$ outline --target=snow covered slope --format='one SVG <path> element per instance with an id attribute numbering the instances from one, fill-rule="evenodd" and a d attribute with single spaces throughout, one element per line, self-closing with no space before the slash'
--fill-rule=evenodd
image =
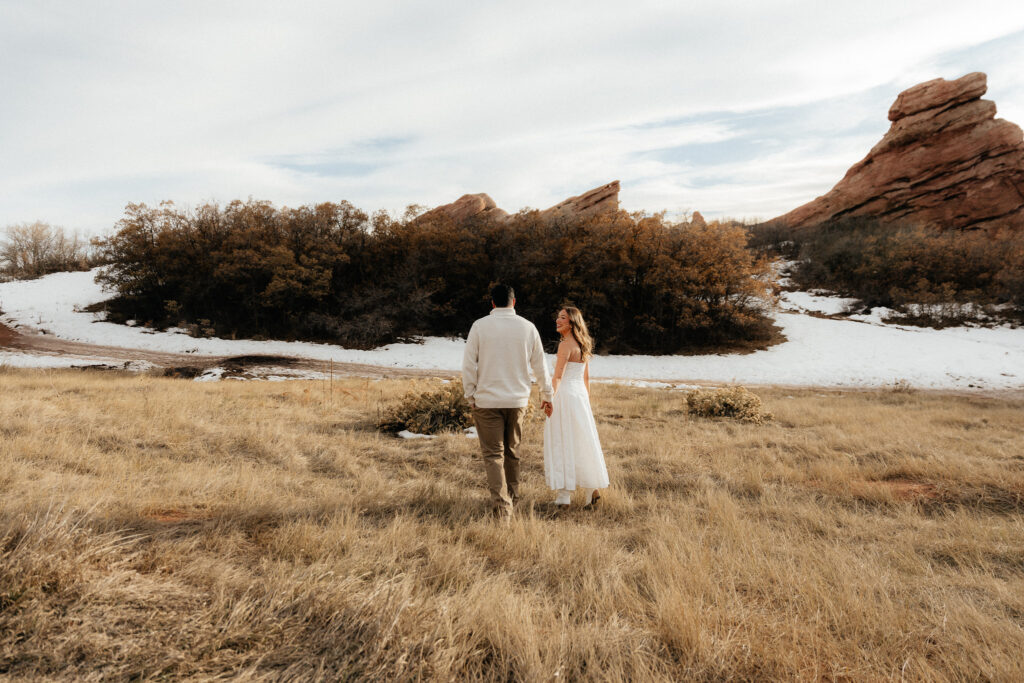
<path id="1" fill-rule="evenodd" d="M 788 299 L 790 311 L 781 310 L 773 315 L 789 341 L 763 351 L 742 355 L 662 356 L 596 356 L 590 371 L 595 378 L 645 379 L 853 387 L 883 386 L 902 379 L 919 388 L 1011 390 L 1024 389 L 1024 329 L 950 328 L 941 330 L 881 324 L 874 320 L 826 319 L 805 314 L 800 310 L 838 310 L 843 302 L 792 292 Z M 9 326 L 44 330 L 60 338 L 105 346 L 194 354 L 199 356 L 256 354 L 289 356 L 403 368 L 459 370 L 464 342 L 458 339 L 428 338 L 421 344 L 395 344 L 368 351 L 353 350 L 331 345 L 299 342 L 199 339 L 174 331 L 162 332 L 102 322 L 97 315 L 80 312 L 82 308 L 109 297 L 94 281 L 94 272 L 59 273 L 36 280 L 0 283 L 0 321 Z M 37 357 L 8 350 L 0 352 L 0 364 L 54 366 L 69 365 L 67 358 Z M 541 329 L 542 336 L 554 337 L 554 329 Z"/>

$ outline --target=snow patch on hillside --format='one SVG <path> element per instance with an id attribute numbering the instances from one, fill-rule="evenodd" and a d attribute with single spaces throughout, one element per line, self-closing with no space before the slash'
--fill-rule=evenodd
<path id="1" fill-rule="evenodd" d="M 784 292 L 780 309 L 772 315 L 788 341 L 751 354 L 714 354 L 694 356 L 596 356 L 590 364 L 593 378 L 674 383 L 692 381 L 854 387 L 882 387 L 901 379 L 920 389 L 1024 389 L 1024 329 L 1004 326 L 993 328 L 960 327 L 938 330 L 882 323 L 882 312 L 842 319 L 820 317 L 842 312 L 850 301 L 817 293 Z M 239 355 L 277 355 L 399 368 L 459 371 L 464 343 L 462 339 L 426 338 L 419 344 L 394 344 L 371 350 L 355 350 L 327 344 L 194 338 L 175 330 L 159 332 L 138 326 L 131 327 L 104 322 L 101 314 L 85 313 L 83 309 L 110 296 L 94 280 L 95 272 L 57 273 L 37 280 L 0 283 L 0 318 L 7 326 L 46 331 L 63 339 L 138 350 L 185 353 L 200 356 Z M 7 350 L 0 352 L 0 365 L 63 367 L 82 363 L 57 357 L 32 356 Z M 554 329 L 541 329 L 542 336 L 554 337 Z"/>

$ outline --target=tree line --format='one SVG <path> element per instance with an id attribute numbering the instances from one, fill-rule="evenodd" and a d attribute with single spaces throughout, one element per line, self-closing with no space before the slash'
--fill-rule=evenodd
<path id="1" fill-rule="evenodd" d="M 864 307 L 882 306 L 896 310 L 904 322 L 935 326 L 958 324 L 986 315 L 1007 318 L 1019 317 L 1024 309 L 1024 233 L 1008 229 L 973 230 L 943 229 L 906 223 L 887 222 L 868 217 L 839 219 L 811 227 L 793 228 L 777 224 L 757 226 L 752 231 L 751 246 L 792 259 L 791 278 L 802 289 L 823 288 L 858 299 Z"/>
<path id="2" fill-rule="evenodd" d="M 77 234 L 41 221 L 30 223 L 20 223 L 7 226 L 0 235 L 0 275 L 13 279 L 28 279 L 40 277 L 50 273 L 90 269 L 94 264 L 94 255 L 89 242 Z"/>
<path id="3" fill-rule="evenodd" d="M 170 203 L 129 205 L 114 234 L 96 243 L 107 266 L 99 277 L 116 295 L 107 305 L 108 319 L 162 327 L 186 325 L 200 334 L 235 337 L 319 340 L 363 349 L 425 335 L 464 335 L 473 321 L 489 311 L 488 291 L 494 282 L 506 282 L 517 290 L 517 312 L 536 322 L 546 338 L 554 337 L 553 315 L 567 302 L 583 309 L 602 353 L 674 353 L 768 342 L 774 331 L 764 310 L 767 262 L 748 248 L 745 229 L 723 224 L 673 224 L 660 215 L 648 216 L 623 212 L 548 220 L 535 211 L 523 211 L 504 219 L 477 218 L 457 223 L 441 211 L 422 215 L 412 208 L 399 218 L 383 212 L 369 214 L 344 201 L 289 208 L 251 199 L 184 209 Z"/>

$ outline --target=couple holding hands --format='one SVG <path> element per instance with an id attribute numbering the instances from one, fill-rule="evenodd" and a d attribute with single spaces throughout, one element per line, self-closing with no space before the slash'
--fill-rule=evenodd
<path id="1" fill-rule="evenodd" d="M 515 314 L 515 294 L 511 287 L 499 284 L 491 290 L 492 312 L 474 323 L 467 338 L 462 370 L 465 395 L 472 408 L 481 447 L 491 502 L 495 516 L 509 518 L 519 497 L 519 445 L 531 388 L 531 370 L 539 385 L 543 409 L 547 417 L 544 432 L 544 467 L 546 484 L 556 492 L 555 505 L 562 510 L 571 503 L 571 492 L 578 488 L 584 489 L 587 507 L 593 507 L 600 498 L 598 490 L 609 485 L 608 475 L 590 404 L 589 383 L 589 361 L 593 351 L 593 343 L 579 309 L 571 307 L 560 309 L 555 326 L 561 336 L 553 378 L 549 374 L 539 333 L 533 323 Z"/>

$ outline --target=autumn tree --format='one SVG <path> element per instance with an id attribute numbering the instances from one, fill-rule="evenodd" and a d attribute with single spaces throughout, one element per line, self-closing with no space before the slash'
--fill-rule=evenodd
<path id="1" fill-rule="evenodd" d="M 223 334 L 323 340 L 361 348 L 424 335 L 461 335 L 490 308 L 487 293 L 496 281 L 513 283 L 520 313 L 537 322 L 547 337 L 555 336 L 551 318 L 566 301 L 582 307 L 603 351 L 661 353 L 768 340 L 772 328 L 761 308 L 765 262 L 746 248 L 746 233 L 730 226 L 670 224 L 661 216 L 632 215 L 624 212 L 549 220 L 536 211 L 524 211 L 508 218 L 455 221 L 442 212 L 423 212 L 413 207 L 398 219 L 381 211 L 369 217 L 346 202 L 280 209 L 266 202 L 250 200 L 221 206 L 209 204 L 187 212 L 167 203 L 156 208 L 130 205 L 115 234 L 101 244 L 110 266 L 100 278 L 120 293 L 109 307 L 112 318 L 132 318 L 157 325 L 196 324 Z"/>
<path id="2" fill-rule="evenodd" d="M 38 221 L 33 223 L 22 223 L 8 226 L 0 236 L 0 271 L 17 278 L 35 278 L 49 273 L 73 270 L 84 270 L 90 267 L 89 244 L 76 233 L 69 233 L 61 227 Z"/>

